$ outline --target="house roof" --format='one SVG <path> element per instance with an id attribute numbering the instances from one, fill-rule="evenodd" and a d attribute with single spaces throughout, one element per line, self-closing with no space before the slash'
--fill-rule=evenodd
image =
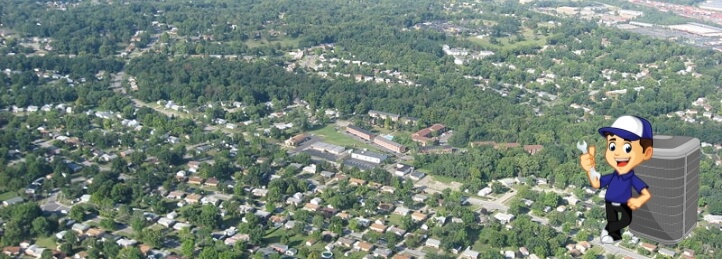
<path id="1" fill-rule="evenodd" d="M 441 242 L 441 241 L 436 239 L 430 238 L 428 239 L 427 239 L 425 243 L 426 245 L 435 246 L 439 246 Z"/>
<path id="2" fill-rule="evenodd" d="M 299 142 L 303 140 L 307 137 L 305 134 L 301 133 L 301 134 L 296 135 L 289 139 L 290 141 L 295 142 Z"/>
<path id="3" fill-rule="evenodd" d="M 358 243 L 358 247 L 362 249 L 369 250 L 372 248 L 373 248 L 374 245 L 370 243 L 363 241 L 362 241 Z"/>
<path id="4" fill-rule="evenodd" d="M 380 231 L 386 230 L 386 226 L 382 225 L 383 224 L 374 223 L 372 224 L 371 224 L 370 228 L 373 229 L 378 230 L 382 230 Z"/>

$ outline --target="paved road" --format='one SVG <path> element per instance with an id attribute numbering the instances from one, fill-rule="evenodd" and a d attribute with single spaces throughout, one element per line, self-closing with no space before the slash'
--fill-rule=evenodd
<path id="1" fill-rule="evenodd" d="M 495 200 L 496 203 L 502 204 L 509 200 L 511 198 L 515 196 L 516 194 L 516 193 L 513 189 L 511 190 L 498 198 L 498 199 Z"/>

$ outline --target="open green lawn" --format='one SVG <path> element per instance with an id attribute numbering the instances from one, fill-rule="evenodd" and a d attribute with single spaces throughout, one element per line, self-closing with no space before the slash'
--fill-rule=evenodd
<path id="1" fill-rule="evenodd" d="M 343 133 L 336 130 L 334 124 L 330 124 L 321 128 L 310 131 L 309 133 L 313 134 L 324 139 L 324 142 L 340 146 L 355 148 L 364 148 L 368 149 L 372 151 L 379 151 L 379 148 L 363 142 L 357 140 Z"/>
<path id="2" fill-rule="evenodd" d="M 56 247 L 56 243 L 54 238 L 52 237 L 41 237 L 36 240 L 36 244 L 41 247 L 51 248 L 55 248 Z"/>
<path id="3" fill-rule="evenodd" d="M 403 218 L 401 215 L 396 214 L 392 214 L 388 216 L 388 221 L 390 224 L 391 225 L 399 226 Z"/>
<path id="4" fill-rule="evenodd" d="M 17 193 L 18 192 L 8 192 L 0 194 L 0 201 L 4 201 L 18 196 Z"/>
<path id="5" fill-rule="evenodd" d="M 269 244 L 276 243 L 281 243 L 281 237 L 288 232 L 284 227 L 275 228 L 271 229 L 266 233 L 266 237 L 264 237 L 264 241 Z M 306 239 L 309 237 L 301 235 L 295 235 L 291 236 L 288 236 L 288 241 L 289 241 L 286 245 L 290 247 L 295 247 L 297 248 L 305 245 Z"/>
<path id="6" fill-rule="evenodd" d="M 251 39 L 244 42 L 249 48 L 253 48 L 271 44 L 272 45 L 277 43 L 284 47 L 294 48 L 298 48 L 299 41 L 298 39 L 282 38 L 278 40 L 272 40 L 270 41 L 264 38 L 263 38 L 259 40 L 255 40 Z"/>
<path id="7" fill-rule="evenodd" d="M 518 47 L 531 45 L 542 46 L 546 44 L 546 37 L 541 35 L 535 35 L 533 30 L 525 28 L 521 32 L 525 40 L 517 42 L 511 42 L 516 39 L 516 36 L 506 37 L 498 37 L 497 40 L 500 44 L 493 44 L 489 42 L 490 37 L 477 38 L 477 36 L 473 36 L 466 38 L 470 41 L 485 47 L 491 50 L 510 49 Z"/>

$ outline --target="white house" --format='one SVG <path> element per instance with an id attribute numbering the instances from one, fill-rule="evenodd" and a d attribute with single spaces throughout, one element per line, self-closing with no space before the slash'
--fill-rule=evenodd
<path id="1" fill-rule="evenodd" d="M 512 221 L 515 217 L 514 215 L 505 213 L 497 213 L 497 214 L 493 216 L 503 224 L 507 224 Z"/>
<path id="2" fill-rule="evenodd" d="M 492 188 L 488 187 L 486 187 L 478 191 L 477 195 L 480 196 L 484 197 L 492 193 Z"/>

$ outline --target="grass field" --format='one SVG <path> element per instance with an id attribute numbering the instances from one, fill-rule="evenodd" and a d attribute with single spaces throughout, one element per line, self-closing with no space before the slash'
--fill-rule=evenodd
<path id="1" fill-rule="evenodd" d="M 325 142 L 336 145 L 341 146 L 355 148 L 364 148 L 368 149 L 372 151 L 379 151 L 379 148 L 366 143 L 364 143 L 336 130 L 334 124 L 330 124 L 323 127 L 309 132 L 310 133 L 315 135 L 324 139 Z"/>
<path id="2" fill-rule="evenodd" d="M 41 247 L 45 247 L 50 248 L 56 247 L 56 243 L 53 237 L 41 237 L 36 240 L 36 244 Z"/>
<path id="3" fill-rule="evenodd" d="M 467 39 L 475 43 L 487 48 L 491 50 L 508 49 L 512 49 L 518 47 L 531 45 L 542 46 L 546 44 L 546 37 L 541 35 L 535 35 L 532 29 L 526 28 L 522 30 L 521 35 L 523 35 L 524 39 L 523 41 L 515 42 L 510 42 L 516 38 L 516 36 L 506 37 L 498 37 L 497 40 L 500 44 L 493 44 L 489 42 L 490 37 L 479 38 L 475 36 L 469 37 Z"/>
<path id="4" fill-rule="evenodd" d="M 249 48 L 259 47 L 264 45 L 275 44 L 277 43 L 284 47 L 294 48 L 298 48 L 299 40 L 295 39 L 282 38 L 281 40 L 274 40 L 270 41 L 264 38 L 263 38 L 259 40 L 248 40 L 244 42 Z"/>
<path id="5" fill-rule="evenodd" d="M 4 201 L 18 196 L 16 192 L 5 192 L 7 193 L 0 194 L 0 201 Z"/>

